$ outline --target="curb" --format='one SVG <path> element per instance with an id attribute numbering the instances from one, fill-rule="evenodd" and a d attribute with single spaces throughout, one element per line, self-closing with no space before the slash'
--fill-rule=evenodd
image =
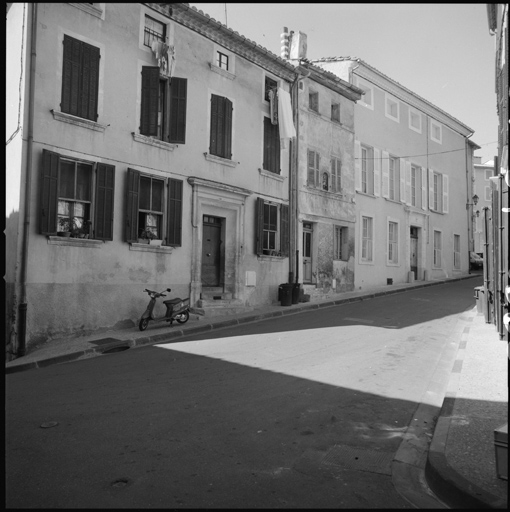
<path id="1" fill-rule="evenodd" d="M 32 369 L 46 367 L 51 365 L 74 361 L 85 356 L 102 355 L 109 351 L 118 347 L 127 345 L 132 348 L 145 345 L 171 342 L 180 337 L 202 333 L 212 330 L 224 328 L 290 314 L 302 313 L 310 310 L 357 302 L 394 294 L 402 293 L 412 290 L 455 282 L 472 278 L 479 277 L 476 273 L 470 275 L 445 280 L 422 283 L 410 287 L 398 289 L 390 289 L 386 291 L 372 292 L 356 297 L 337 299 L 322 303 L 312 302 L 304 303 L 301 307 L 272 311 L 265 313 L 257 313 L 248 316 L 219 321 L 173 331 L 163 334 L 158 334 L 141 338 L 134 338 L 105 345 L 101 347 L 87 349 L 28 363 L 5 367 L 5 373 L 9 374 Z"/>
<path id="2" fill-rule="evenodd" d="M 443 501 L 453 508 L 480 509 L 507 509 L 507 501 L 498 497 L 474 484 L 461 475 L 448 463 L 446 455 L 446 446 L 454 409 L 456 395 L 464 358 L 467 341 L 462 334 L 456 359 L 453 366 L 447 392 L 444 397 L 438 419 L 430 446 L 425 469 L 425 478 L 431 490 Z M 477 314 L 472 311 L 470 320 Z"/>

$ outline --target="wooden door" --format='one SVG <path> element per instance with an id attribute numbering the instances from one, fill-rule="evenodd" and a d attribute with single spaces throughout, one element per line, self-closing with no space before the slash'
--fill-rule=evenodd
<path id="1" fill-rule="evenodd" d="M 221 240 L 221 219 L 216 217 L 208 216 L 204 216 L 203 221 L 202 265 L 202 285 L 206 287 L 212 287 L 220 285 Z"/>
<path id="2" fill-rule="evenodd" d="M 302 247 L 303 255 L 303 282 L 308 283 L 312 281 L 312 223 L 303 223 L 303 249 Z"/>

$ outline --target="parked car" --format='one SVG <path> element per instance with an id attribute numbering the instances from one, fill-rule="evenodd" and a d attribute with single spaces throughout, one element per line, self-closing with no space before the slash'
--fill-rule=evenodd
<path id="1" fill-rule="evenodd" d="M 472 270 L 481 269 L 483 268 L 483 258 L 476 253 L 474 252 L 470 252 L 470 267 Z"/>

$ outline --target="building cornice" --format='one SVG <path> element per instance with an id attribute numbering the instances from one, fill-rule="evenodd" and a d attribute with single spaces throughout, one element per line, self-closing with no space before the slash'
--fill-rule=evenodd
<path id="1" fill-rule="evenodd" d="M 263 47 L 239 34 L 201 11 L 185 3 L 147 3 L 146 5 L 179 24 L 201 35 L 231 51 L 251 62 L 269 71 L 276 76 L 288 81 L 293 81 L 296 76 L 296 71 L 294 66 Z"/>
<path id="2" fill-rule="evenodd" d="M 415 108 L 419 109 L 430 117 L 438 121 L 464 136 L 469 137 L 474 133 L 474 130 L 439 108 L 397 82 L 360 59 L 355 57 L 330 57 L 318 59 L 312 62 L 331 62 L 348 61 L 357 65 L 353 73 L 369 81 L 378 87 Z"/>

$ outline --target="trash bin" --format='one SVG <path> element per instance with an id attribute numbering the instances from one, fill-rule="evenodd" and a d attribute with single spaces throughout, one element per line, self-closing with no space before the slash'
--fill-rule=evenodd
<path id="1" fill-rule="evenodd" d="M 496 455 L 496 465 L 497 477 L 501 479 L 508 480 L 508 423 L 494 430 L 494 440 Z"/>
<path id="2" fill-rule="evenodd" d="M 279 299 L 281 303 L 281 306 L 291 306 L 292 304 L 292 296 L 293 284 L 289 283 L 286 283 L 279 285 Z"/>
<path id="3" fill-rule="evenodd" d="M 298 304 L 299 302 L 301 290 L 300 283 L 295 283 L 294 285 L 293 283 L 292 296 L 292 304 Z"/>
<path id="4" fill-rule="evenodd" d="M 483 298 L 483 286 L 479 286 L 474 288 L 474 296 L 476 300 L 477 312 L 482 313 L 483 311 L 483 306 L 482 302 Z"/>

